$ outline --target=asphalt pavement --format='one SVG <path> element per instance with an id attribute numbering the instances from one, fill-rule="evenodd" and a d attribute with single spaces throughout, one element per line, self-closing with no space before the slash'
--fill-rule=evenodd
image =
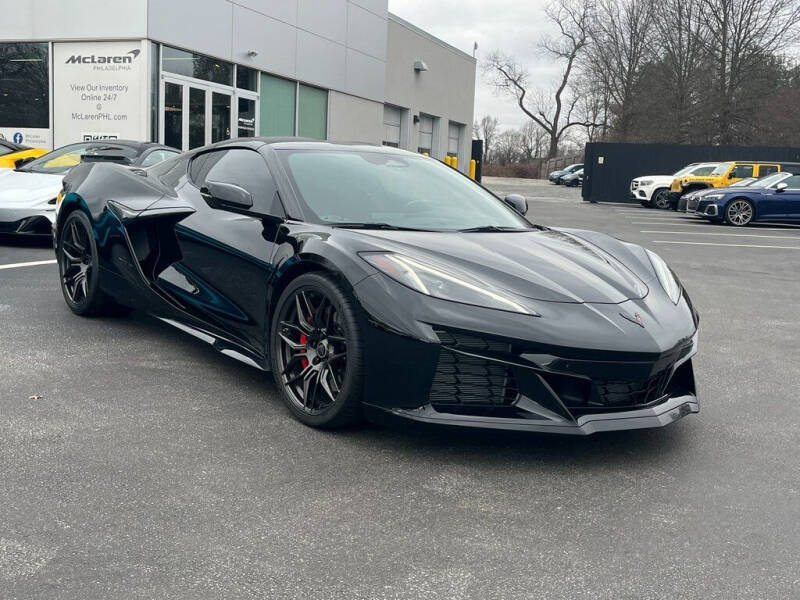
<path id="1" fill-rule="evenodd" d="M 208 346 L 145 315 L 87 320 L 70 314 L 60 294 L 55 264 L 18 265 L 53 260 L 49 246 L 0 241 L 0 598 L 271 598 L 333 599 L 700 598 L 799 598 L 800 590 L 800 228 L 774 226 L 739 229 L 706 224 L 691 217 L 624 204 L 588 204 L 579 200 L 579 191 L 530 180 L 486 180 L 490 188 L 527 195 L 532 220 L 548 225 L 600 230 L 658 251 L 679 275 L 701 315 L 700 353 L 694 360 L 702 411 L 662 429 L 596 435 L 582 438 L 374 425 L 331 433 L 312 430 L 290 418 L 269 376 L 212 351 Z"/>

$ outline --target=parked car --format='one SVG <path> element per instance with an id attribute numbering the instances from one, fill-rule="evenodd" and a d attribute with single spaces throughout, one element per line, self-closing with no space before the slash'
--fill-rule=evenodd
<path id="1" fill-rule="evenodd" d="M 745 187 L 732 187 L 711 190 L 706 194 L 698 199 L 695 214 L 713 222 L 720 222 L 739 227 L 760 221 L 783 222 L 800 222 L 800 175 L 790 175 L 786 177 L 778 177 L 782 174 L 773 174 L 770 179 L 765 179 L 766 186 L 753 184 Z"/>
<path id="2" fill-rule="evenodd" d="M 4 139 L 0 139 L 0 168 L 14 168 L 21 165 L 24 161 L 34 159 L 48 152 L 46 149 L 38 148 L 33 148 L 17 144 Z"/>
<path id="3" fill-rule="evenodd" d="M 583 180 L 583 168 L 563 176 L 560 179 L 563 184 L 568 187 L 575 187 L 582 186 Z"/>
<path id="4" fill-rule="evenodd" d="M 702 162 L 689 164 L 671 175 L 647 175 L 634 178 L 630 185 L 630 196 L 638 201 L 644 206 L 649 208 L 654 207 L 662 209 L 670 208 L 670 187 L 674 179 L 681 176 L 694 174 L 699 175 L 708 175 L 720 164 L 715 162 Z"/>
<path id="5" fill-rule="evenodd" d="M 726 187 L 742 179 L 753 177 L 761 178 L 772 173 L 800 168 L 800 163 L 790 163 L 758 161 L 728 161 L 719 163 L 717 168 L 709 174 L 703 176 L 697 175 L 686 175 L 674 178 L 670 190 L 670 203 L 672 208 L 676 209 L 680 198 L 684 194 L 701 189 Z"/>
<path id="6" fill-rule="evenodd" d="M 20 235 L 50 235 L 57 208 L 57 197 L 64 176 L 83 160 L 110 161 L 132 166 L 147 167 L 179 154 L 177 150 L 159 144 L 122 140 L 85 142 L 67 145 L 33 160 L 16 169 L 0 170 L 0 233 Z"/>
<path id="7" fill-rule="evenodd" d="M 657 254 L 605 234 L 535 225 L 526 219 L 527 201 L 521 196 L 498 197 L 434 159 L 395 148 L 276 138 L 244 138 L 197 149 L 138 174 L 114 164 L 83 164 L 64 178 L 64 197 L 54 232 L 63 298 L 74 314 L 92 316 L 116 304 L 139 308 L 211 344 L 218 351 L 273 374 L 280 395 L 295 418 L 313 427 L 334 427 L 356 422 L 363 413 L 460 426 L 582 434 L 599 431 L 663 426 L 698 409 L 691 361 L 697 347 L 697 314 L 675 274 Z"/>
<path id="8" fill-rule="evenodd" d="M 549 181 L 558 185 L 563 184 L 562 177 L 564 176 L 573 173 L 578 170 L 583 169 L 584 164 L 573 164 L 568 166 L 563 169 L 551 172 L 549 176 Z"/>
<path id="9" fill-rule="evenodd" d="M 700 198 L 712 192 L 716 189 L 724 189 L 722 188 L 706 188 L 692 191 L 683 195 L 679 198 L 676 210 L 680 212 L 694 212 Z M 754 178 L 745 178 L 734 183 L 727 187 L 731 188 L 740 187 L 746 187 L 759 181 L 772 180 L 774 176 L 787 177 L 792 174 L 785 172 L 783 173 L 774 173 L 761 178 L 761 180 Z"/>

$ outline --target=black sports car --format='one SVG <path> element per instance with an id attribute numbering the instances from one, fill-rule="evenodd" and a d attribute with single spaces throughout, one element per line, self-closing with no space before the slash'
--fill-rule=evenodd
<path id="1" fill-rule="evenodd" d="M 84 164 L 73 169 L 64 181 L 63 202 L 53 230 L 64 298 L 74 313 L 87 316 L 120 305 L 139 308 L 213 345 L 220 352 L 272 373 L 286 403 L 296 417 L 311 426 L 332 427 L 387 413 L 421 421 L 466 426 L 587 434 L 597 431 L 662 426 L 698 409 L 691 359 L 696 350 L 698 317 L 676 277 L 660 257 L 640 247 L 599 233 L 534 226 L 523 217 L 528 205 L 520 195 L 500 199 L 454 169 L 429 158 L 397 149 L 288 139 L 253 138 L 220 142 L 138 172 L 111 164 Z"/>

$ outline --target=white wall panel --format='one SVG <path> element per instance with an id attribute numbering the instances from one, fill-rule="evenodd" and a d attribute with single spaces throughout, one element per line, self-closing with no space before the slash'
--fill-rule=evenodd
<path id="1" fill-rule="evenodd" d="M 382 102 L 385 85 L 385 72 L 386 66 L 384 62 L 351 49 L 347 49 L 346 80 L 345 90 L 350 93 Z"/>
<path id="2" fill-rule="evenodd" d="M 345 141 L 378 144 L 382 143 L 383 129 L 383 105 L 380 103 L 332 91 L 329 95 L 328 131 L 328 139 L 335 141 Z"/>

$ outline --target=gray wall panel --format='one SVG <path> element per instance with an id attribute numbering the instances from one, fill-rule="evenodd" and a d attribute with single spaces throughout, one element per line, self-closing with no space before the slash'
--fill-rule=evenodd
<path id="1" fill-rule="evenodd" d="M 78 39 L 142 38 L 146 36 L 147 26 L 147 0 L 81 0 L 79 7 L 74 1 L 56 0 L 1 0 L 0 5 L 0 38 L 20 40 L 25 39 L 53 40 Z"/>
<path id="2" fill-rule="evenodd" d="M 290 25 L 234 4 L 233 11 L 233 61 L 273 73 L 293 77 L 295 76 L 296 49 L 296 28 Z M 246 55 L 249 50 L 256 50 L 259 54 L 252 58 Z"/>
<path id="3" fill-rule="evenodd" d="M 376 102 L 332 91 L 329 96 L 328 131 L 328 139 L 335 141 L 344 141 L 380 144 L 383 130 L 383 103 Z"/>
<path id="4" fill-rule="evenodd" d="M 356 4 L 384 18 L 387 17 L 388 0 L 350 0 L 351 3 Z"/>
<path id="5" fill-rule="evenodd" d="M 298 0 L 298 17 L 297 26 L 307 31 L 337 42 L 341 44 L 346 44 L 347 28 L 347 0 Z"/>
<path id="6" fill-rule="evenodd" d="M 234 4 L 238 4 L 271 17 L 285 22 L 292 25 L 296 25 L 297 19 L 298 0 L 234 0 Z"/>
<path id="7" fill-rule="evenodd" d="M 360 53 L 351 49 L 347 49 L 346 80 L 346 89 L 349 93 L 377 100 L 382 101 L 385 84 L 385 78 L 386 64 L 382 61 Z"/>
<path id="8" fill-rule="evenodd" d="M 150 37 L 170 44 L 224 58 L 230 58 L 232 46 L 232 17 L 233 5 L 226 0 L 149 0 L 148 21 L 148 29 Z"/>
<path id="9" fill-rule="evenodd" d="M 369 11 L 362 8 L 351 2 L 348 9 L 347 40 L 348 47 L 382 60 L 386 58 L 386 20 Z"/>
<path id="10" fill-rule="evenodd" d="M 345 64 L 346 60 L 344 46 L 302 30 L 297 30 L 297 50 L 296 73 L 297 78 L 310 83 L 339 90 L 345 90 L 346 72 Z"/>

